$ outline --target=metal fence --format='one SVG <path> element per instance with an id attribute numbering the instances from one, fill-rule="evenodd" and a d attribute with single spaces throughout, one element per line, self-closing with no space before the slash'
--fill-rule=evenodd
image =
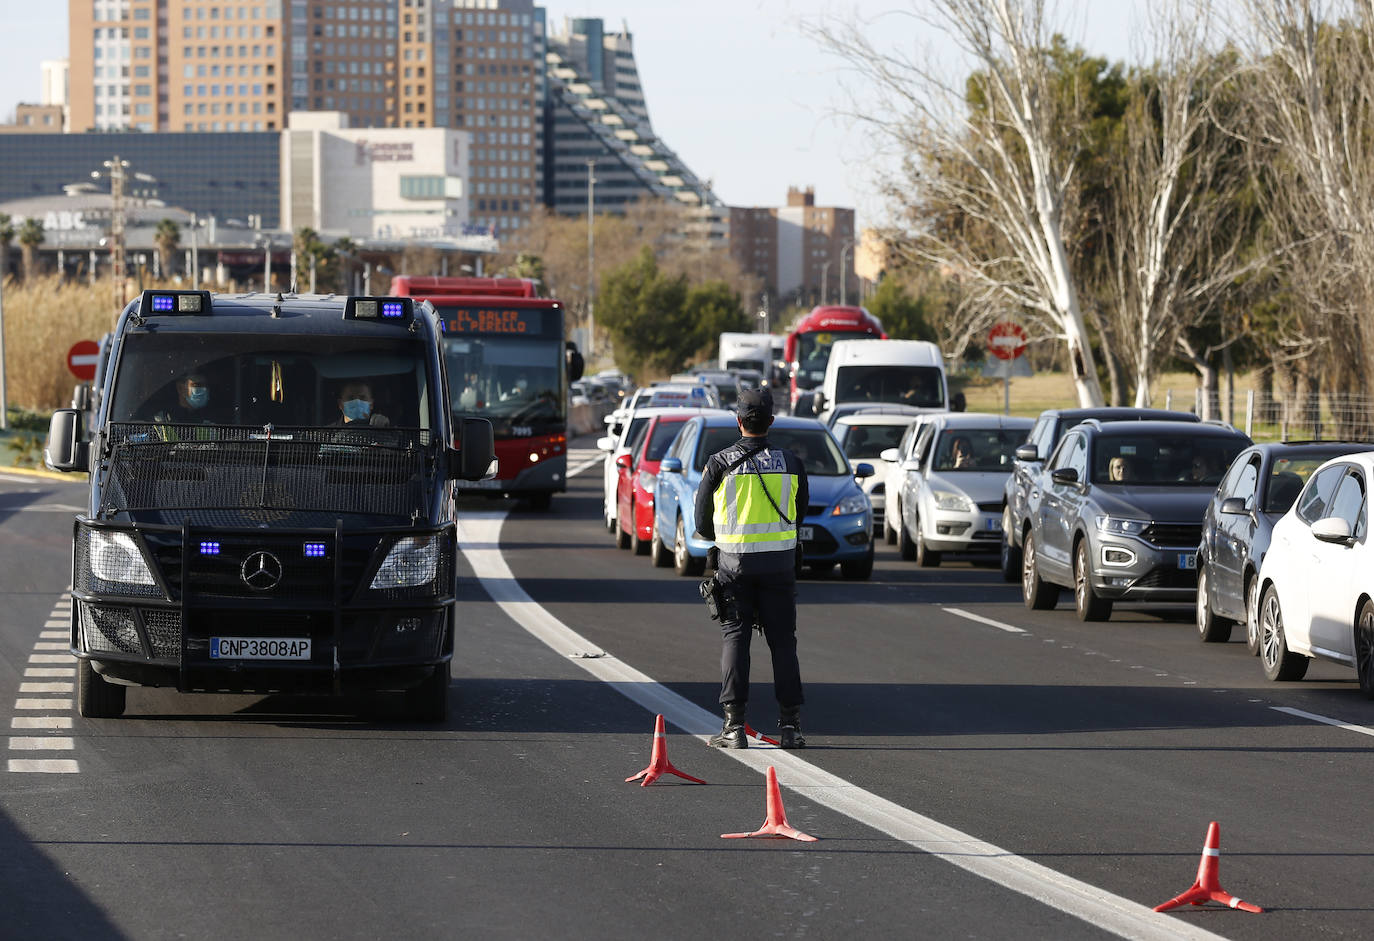
<path id="1" fill-rule="evenodd" d="M 1199 388 L 1190 394 L 1179 394 L 1171 390 L 1165 392 L 1164 408 L 1190 410 L 1203 418 L 1226 421 L 1243 431 L 1255 441 L 1288 441 L 1311 440 L 1374 442 L 1374 397 L 1344 393 L 1273 395 L 1260 391 L 1251 390 L 1231 396 L 1216 393 L 1208 394 Z"/>

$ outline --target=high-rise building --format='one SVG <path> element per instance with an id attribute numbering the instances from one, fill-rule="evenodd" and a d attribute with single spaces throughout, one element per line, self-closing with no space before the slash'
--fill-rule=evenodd
<path id="1" fill-rule="evenodd" d="M 860 289 L 854 275 L 855 220 L 853 208 L 815 206 L 814 188 L 789 187 L 785 207 L 730 207 L 730 253 L 743 270 L 759 277 L 769 295 L 786 303 L 848 303 L 844 296 L 855 297 Z"/>

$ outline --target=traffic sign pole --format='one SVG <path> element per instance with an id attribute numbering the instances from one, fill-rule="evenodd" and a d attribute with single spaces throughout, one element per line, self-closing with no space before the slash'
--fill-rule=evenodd
<path id="1" fill-rule="evenodd" d="M 989 332 L 987 340 L 988 348 L 992 355 L 1007 364 L 1003 371 L 1004 389 L 1004 414 L 1010 415 L 1010 387 L 1011 363 L 1023 354 L 1027 344 L 1027 334 L 1019 324 L 1009 321 L 1004 321 L 993 325 Z"/>
<path id="2" fill-rule="evenodd" d="M 3 294 L 5 271 L 0 267 L 0 430 L 8 430 L 8 424 L 7 413 L 8 409 L 7 398 L 7 389 L 5 363 Z"/>

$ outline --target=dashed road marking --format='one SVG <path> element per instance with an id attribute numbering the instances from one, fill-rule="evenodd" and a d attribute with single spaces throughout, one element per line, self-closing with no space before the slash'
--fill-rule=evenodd
<path id="1" fill-rule="evenodd" d="M 25 669 L 23 674 L 25 678 L 41 678 L 74 677 L 76 673 L 75 667 L 30 667 Z"/>
<path id="2" fill-rule="evenodd" d="M 51 730 L 62 729 L 69 729 L 73 727 L 73 720 L 71 716 L 15 716 L 11 722 L 11 729 L 47 729 Z"/>
<path id="3" fill-rule="evenodd" d="M 1365 735 L 1374 736 L 1374 729 L 1364 726 L 1348 723 L 1343 721 L 1290 707 L 1280 706 L 1270 706 L 1273 710 L 1290 715 Z"/>
<path id="4" fill-rule="evenodd" d="M 29 656 L 29 662 L 35 664 L 53 664 L 70 663 L 72 659 L 71 654 L 36 653 Z"/>
<path id="5" fill-rule="evenodd" d="M 72 706 L 72 699 L 66 699 L 44 698 L 40 699 L 32 698 L 21 698 L 16 701 L 16 709 L 23 710 L 70 710 Z"/>
<path id="6" fill-rule="evenodd" d="M 70 596 L 64 594 L 54 605 L 30 654 L 15 704 L 15 712 L 46 713 L 41 715 L 15 715 L 11 721 L 11 729 L 32 732 L 53 732 L 73 729 L 72 711 L 76 672 L 72 656 L 68 651 L 71 610 Z M 80 773 L 79 762 L 73 758 L 12 758 L 7 759 L 7 771 L 13 773 L 66 774 Z M 75 750 L 75 739 L 69 736 L 55 735 L 10 735 L 8 749 L 12 752 L 70 752 Z"/>
<path id="7" fill-rule="evenodd" d="M 956 608 L 941 608 L 946 612 L 965 619 L 991 626 L 1009 633 L 1027 633 L 1024 629 L 1002 622 L 984 617 Z"/>
<path id="8" fill-rule="evenodd" d="M 7 766 L 8 772 L 23 773 L 51 773 L 66 774 L 79 773 L 79 763 L 73 759 L 9 759 Z"/>
<path id="9" fill-rule="evenodd" d="M 10 749 L 15 750 L 39 751 L 43 750 L 60 751 L 70 751 L 75 749 L 74 739 L 70 737 L 33 737 L 15 736 L 10 738 Z"/>

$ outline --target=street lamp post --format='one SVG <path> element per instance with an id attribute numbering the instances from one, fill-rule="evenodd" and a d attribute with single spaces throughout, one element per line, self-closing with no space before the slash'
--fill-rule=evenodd
<path id="1" fill-rule="evenodd" d="M 842 246 L 840 258 L 840 304 L 847 304 L 847 267 L 846 256 L 852 248 L 855 248 L 858 243 L 858 239 L 851 239 Z"/>
<path id="2" fill-rule="evenodd" d="M 835 259 L 828 259 L 823 262 L 822 269 L 820 303 L 823 305 L 828 302 L 828 269 Z"/>
<path id="3" fill-rule="evenodd" d="M 594 159 L 587 159 L 588 183 L 588 198 L 587 207 L 588 229 L 587 233 L 588 245 L 588 267 L 587 290 L 588 329 L 586 361 L 590 364 L 593 360 L 595 344 L 594 293 L 594 189 L 596 181 Z"/>

